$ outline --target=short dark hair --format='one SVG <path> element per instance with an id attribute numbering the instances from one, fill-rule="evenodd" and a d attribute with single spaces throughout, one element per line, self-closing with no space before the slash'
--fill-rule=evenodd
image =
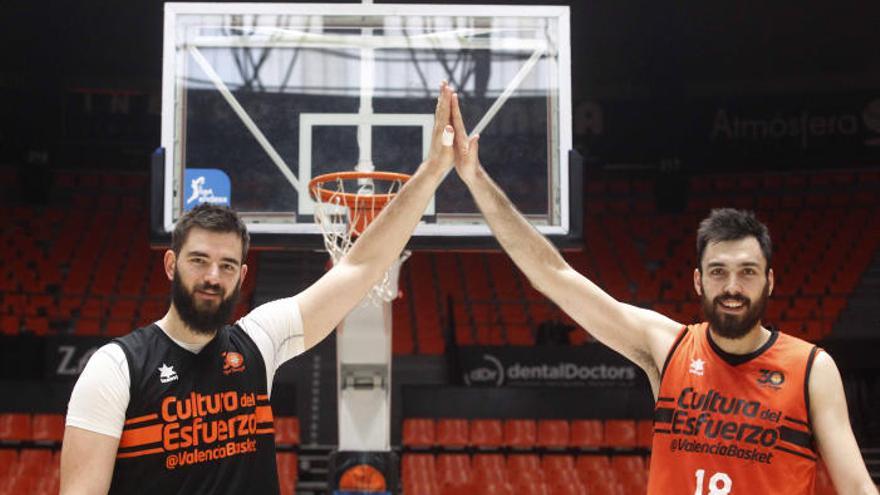
<path id="1" fill-rule="evenodd" d="M 178 220 L 172 233 L 171 248 L 176 255 L 180 254 L 181 249 L 187 238 L 190 231 L 195 227 L 218 233 L 234 232 L 238 235 L 242 243 L 242 263 L 245 259 L 249 248 L 249 236 L 246 226 L 238 214 L 230 208 L 206 203 L 202 203 L 183 215 Z"/>
<path id="2" fill-rule="evenodd" d="M 705 248 L 709 243 L 738 240 L 750 237 L 754 237 L 758 242 L 767 263 L 766 269 L 769 270 L 772 253 L 772 243 L 768 227 L 756 218 L 752 211 L 741 210 L 730 208 L 711 209 L 710 215 L 700 222 L 696 237 L 697 259 L 698 268 L 702 268 L 702 261 Z"/>

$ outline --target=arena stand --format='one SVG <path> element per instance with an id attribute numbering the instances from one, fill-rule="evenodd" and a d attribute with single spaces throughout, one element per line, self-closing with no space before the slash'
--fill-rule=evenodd
<path id="1" fill-rule="evenodd" d="M 816 342 L 830 335 L 861 275 L 873 259 L 880 244 L 880 211 L 875 192 L 880 183 L 877 171 L 696 177 L 691 179 L 689 200 L 683 213 L 658 212 L 651 184 L 643 180 L 608 180 L 588 185 L 584 251 L 563 253 L 569 263 L 620 300 L 651 308 L 685 324 L 700 321 L 701 311 L 690 281 L 695 262 L 693 241 L 698 223 L 713 207 L 729 206 L 751 209 L 769 226 L 775 245 L 773 265 L 778 283 L 767 309 L 767 322 L 793 335 Z M 415 253 L 403 268 L 402 283 L 405 297 L 395 301 L 396 328 L 412 328 L 412 332 L 394 332 L 394 351 L 399 354 L 442 354 L 444 349 L 443 325 L 453 322 L 456 345 L 499 345 L 532 346 L 540 323 L 557 321 L 571 327 L 577 326 L 531 286 L 504 253 Z M 589 340 L 587 332 L 572 332 L 568 338 L 575 345 Z"/>
<path id="2" fill-rule="evenodd" d="M 658 310 L 685 323 L 699 320 L 699 307 L 690 287 L 695 226 L 711 207 L 725 205 L 755 209 L 774 234 L 777 289 L 768 310 L 768 323 L 814 342 L 828 337 L 880 243 L 879 206 L 874 192 L 880 184 L 877 171 L 834 171 L 784 175 L 704 176 L 691 178 L 689 198 L 682 212 L 658 210 L 651 183 L 638 179 L 595 180 L 588 185 L 584 251 L 563 253 L 569 262 L 619 299 Z M 0 168 L 6 198 L 0 205 L 0 330 L 5 337 L 41 338 L 55 335 L 111 338 L 162 316 L 167 308 L 168 287 L 159 252 L 149 250 L 144 176 L 70 172 L 56 173 L 47 204 L 29 204 L 14 191 L 15 171 Z M 405 494 L 492 493 L 617 494 L 643 493 L 650 456 L 649 423 L 628 418 L 586 419 L 421 417 L 401 419 L 401 472 Z M 401 279 L 402 297 L 394 301 L 394 354 L 415 359 L 446 356 L 457 346 L 539 346 L 541 324 L 566 330 L 567 345 L 583 345 L 592 339 L 529 284 L 504 253 L 460 253 L 416 252 L 404 266 Z M 57 493 L 59 444 L 63 433 L 63 411 L 3 410 L 0 419 L 0 493 Z M 299 418 L 281 415 L 275 423 L 283 494 L 294 493 L 299 475 Z M 260 253 L 253 251 L 247 259 L 252 273 L 245 282 L 239 316 L 249 310 L 259 278 Z M 826 473 L 821 470 L 817 494 L 833 493 Z"/>
<path id="3" fill-rule="evenodd" d="M 22 200 L 0 205 L 0 215 L 4 220 L 0 238 L 2 261 L 0 276 L 0 314 L 3 335 L 28 337 L 65 336 L 113 338 L 162 317 L 167 309 L 170 286 L 162 266 L 162 252 L 150 250 L 147 227 L 146 175 L 60 172 L 55 175 L 47 204 L 33 205 Z M 2 411 L 0 420 L 0 495 L 26 493 L 36 495 L 58 493 L 60 449 L 64 428 L 63 410 L 53 413 L 32 413 L 28 411 Z M 297 417 L 279 416 L 276 420 L 276 441 L 278 448 L 278 464 L 283 494 L 294 494 L 298 472 L 299 421 Z M 259 255 L 252 253 L 248 258 L 251 276 L 242 286 L 242 301 L 236 309 L 237 317 L 249 311 L 257 276 Z M 0 169 L 4 185 L 16 184 L 15 170 Z M 17 191 L 7 190 L 6 198 L 15 198 Z"/>

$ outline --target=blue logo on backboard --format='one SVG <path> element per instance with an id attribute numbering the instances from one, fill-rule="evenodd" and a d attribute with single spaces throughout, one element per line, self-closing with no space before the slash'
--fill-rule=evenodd
<path id="1" fill-rule="evenodd" d="M 187 211 L 202 203 L 230 206 L 231 186 L 230 180 L 226 173 L 218 169 L 192 168 L 185 170 L 184 178 L 185 182 L 184 210 Z"/>

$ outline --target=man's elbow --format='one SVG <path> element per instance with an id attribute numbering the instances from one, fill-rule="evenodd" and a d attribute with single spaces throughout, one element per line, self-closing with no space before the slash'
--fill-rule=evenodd
<path id="1" fill-rule="evenodd" d="M 551 300 L 556 301 L 557 294 L 556 293 L 566 285 L 564 282 L 568 276 L 567 271 L 568 267 L 560 267 L 546 266 L 541 269 L 539 273 L 528 279 L 534 289 Z"/>

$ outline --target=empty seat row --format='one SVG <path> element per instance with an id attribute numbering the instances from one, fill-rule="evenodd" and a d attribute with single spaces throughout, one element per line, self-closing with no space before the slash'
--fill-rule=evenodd
<path id="1" fill-rule="evenodd" d="M 31 442 L 60 443 L 63 437 L 64 427 L 64 417 L 60 414 L 5 413 L 0 415 L 0 442 L 8 443 L 15 442 Z"/>
<path id="2" fill-rule="evenodd" d="M 49 449 L 22 449 L 19 453 L 16 449 L 0 448 L 0 495 L 26 494 L 33 495 L 43 495 L 58 494 L 60 486 L 60 451 Z"/>
<path id="3" fill-rule="evenodd" d="M 453 494 L 514 494 L 527 493 L 540 495 L 547 494 L 593 494 L 626 495 L 645 492 L 646 487 L 648 461 L 640 456 L 625 455 L 608 457 L 601 455 L 547 455 L 513 454 L 505 456 L 500 454 L 440 454 L 435 456 L 430 454 L 408 453 L 403 456 L 401 469 L 404 489 L 404 493 Z"/>
<path id="4" fill-rule="evenodd" d="M 145 300 L 136 316 L 70 316 L 56 320 L 45 316 L 24 317 L 16 315 L 0 315 L 0 334 L 11 335 L 16 335 L 20 333 L 31 333 L 37 335 L 64 334 L 69 333 L 86 336 L 119 336 L 127 334 L 134 329 L 151 323 L 161 318 L 167 310 L 168 304 L 166 299 L 157 300 Z M 250 308 L 247 298 L 239 302 L 234 315 L 233 321 L 247 313 Z"/>
<path id="5" fill-rule="evenodd" d="M 417 448 L 505 448 L 531 449 L 536 448 L 556 449 L 579 448 L 589 449 L 607 447 L 628 449 L 640 447 L 645 448 L 650 447 L 653 426 L 650 420 L 613 419 L 605 420 L 586 420 L 476 419 L 444 418 L 440 419 L 420 418 L 406 418 L 403 423 L 402 438 L 404 447 Z"/>
<path id="6" fill-rule="evenodd" d="M 298 461 L 297 454 L 292 452 L 276 452 L 276 458 L 277 468 L 281 495 L 294 495 L 298 478 Z"/>
<path id="7" fill-rule="evenodd" d="M 19 450 L 0 447 L 0 495 L 16 495 L 20 494 L 41 495 L 54 495 L 59 492 L 60 478 L 60 449 L 36 449 L 28 448 Z M 278 452 L 276 455 L 279 480 L 282 495 L 294 495 L 298 476 L 298 465 L 297 454 L 293 452 Z"/>
<path id="8" fill-rule="evenodd" d="M 63 414 L 2 413 L 0 417 L 0 443 L 9 444 L 28 442 L 51 444 L 57 444 L 62 441 L 65 427 Z M 299 422 L 297 417 L 276 416 L 274 420 L 276 443 L 280 447 L 297 446 L 300 442 Z"/>

